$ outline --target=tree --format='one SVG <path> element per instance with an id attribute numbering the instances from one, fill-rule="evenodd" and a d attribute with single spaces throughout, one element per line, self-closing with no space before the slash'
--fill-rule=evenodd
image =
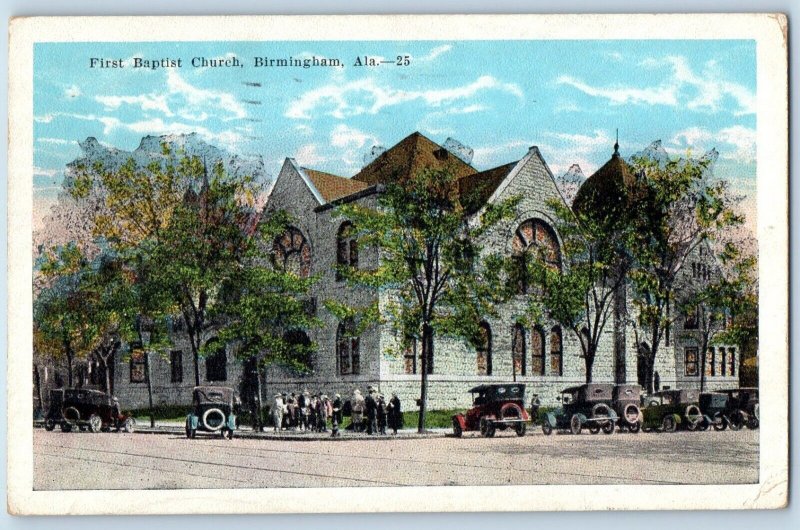
<path id="1" fill-rule="evenodd" d="M 666 332 L 676 317 L 676 291 L 683 286 L 678 281 L 682 270 L 688 259 L 703 244 L 718 245 L 725 241 L 725 230 L 743 223 L 743 218 L 732 210 L 736 199 L 730 193 L 726 182 L 713 178 L 710 159 L 705 158 L 697 160 L 680 159 L 661 164 L 651 160 L 639 159 L 634 161 L 644 193 L 642 199 L 636 202 L 632 216 L 632 228 L 628 245 L 632 258 L 632 266 L 628 275 L 633 287 L 633 305 L 636 311 L 637 337 L 640 329 L 649 342 L 649 350 L 639 353 L 645 363 L 645 385 L 649 393 L 653 391 L 654 365 Z"/>
<path id="2" fill-rule="evenodd" d="M 629 260 L 625 246 L 630 228 L 624 217 L 613 215 L 604 216 L 594 211 L 572 210 L 561 201 L 552 200 L 548 204 L 555 218 L 555 228 L 562 240 L 560 266 L 556 266 L 543 254 L 547 249 L 530 247 L 539 253 L 534 259 L 525 261 L 526 269 L 522 272 L 530 278 L 529 283 L 536 287 L 529 293 L 528 319 L 538 320 L 539 316 L 545 316 L 571 331 L 580 343 L 584 359 L 586 383 L 591 382 L 594 362 L 601 338 L 614 308 L 616 297 L 625 295 L 619 291 L 624 284 Z"/>
<path id="3" fill-rule="evenodd" d="M 481 330 L 479 323 L 483 317 L 496 314 L 495 304 L 510 294 L 504 275 L 507 263 L 502 257 L 484 252 L 477 242 L 486 231 L 513 213 L 518 200 L 486 205 L 479 216 L 470 215 L 465 205 L 469 199 L 459 194 L 457 180 L 449 169 L 427 169 L 414 173 L 407 179 L 387 184 L 379 196 L 377 209 L 351 203 L 340 206 L 336 213 L 352 221 L 359 247 L 376 247 L 380 263 L 373 271 L 341 266 L 338 272 L 351 283 L 386 291 L 386 302 L 379 312 L 380 318 L 397 332 L 404 346 L 414 339 L 422 344 L 421 365 L 419 431 L 424 431 L 427 402 L 428 377 L 432 368 L 434 335 L 439 334 L 457 337 L 476 342 L 480 340 Z M 337 313 L 347 312 L 341 304 L 329 303 L 327 307 Z M 376 311 L 375 305 L 368 310 Z"/>

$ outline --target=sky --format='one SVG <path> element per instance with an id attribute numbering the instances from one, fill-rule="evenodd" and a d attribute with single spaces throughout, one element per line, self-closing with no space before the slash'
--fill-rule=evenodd
<path id="1" fill-rule="evenodd" d="M 535 144 L 556 176 L 577 162 L 588 177 L 610 157 L 618 128 L 621 155 L 628 156 L 659 139 L 670 154 L 699 156 L 714 146 L 721 154 L 714 172 L 747 197 L 744 203 L 754 205 L 756 176 L 756 65 L 754 41 L 582 41 L 243 42 L 149 43 L 37 43 L 34 53 L 34 196 L 37 213 L 48 208 L 60 188 L 66 164 L 81 155 L 77 142 L 92 136 L 104 144 L 125 150 L 135 150 L 143 136 L 195 132 L 208 142 L 241 155 L 262 155 L 268 172 L 276 176 L 285 157 L 293 157 L 302 165 L 344 176 L 356 174 L 372 145 L 390 147 L 416 130 L 442 145 L 449 136 L 474 149 L 473 164 L 479 171 L 520 159 Z M 311 58 L 339 58 L 343 67 L 254 67 L 255 58 Z M 192 57 L 236 59 L 244 66 L 228 68 L 191 67 Z M 131 68 L 135 59 L 182 59 L 182 68 Z M 122 60 L 124 68 L 89 68 L 92 58 Z M 358 57 L 389 61 L 378 66 L 353 66 Z M 394 64 L 398 57 L 409 57 L 407 67 Z"/>

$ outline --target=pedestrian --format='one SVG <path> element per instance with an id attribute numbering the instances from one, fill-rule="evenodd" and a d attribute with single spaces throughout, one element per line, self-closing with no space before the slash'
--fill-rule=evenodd
<path id="1" fill-rule="evenodd" d="M 288 421 L 288 425 L 291 430 L 296 430 L 297 426 L 297 399 L 296 395 L 293 391 L 289 397 L 287 401 L 287 407 L 289 419 Z"/>
<path id="2" fill-rule="evenodd" d="M 397 434 L 398 429 L 401 429 L 403 425 L 403 420 L 401 408 L 401 403 L 396 393 L 393 391 L 392 396 L 387 406 L 388 424 L 393 431 L 393 434 Z"/>
<path id="3" fill-rule="evenodd" d="M 351 423 L 352 423 L 354 432 L 362 432 L 363 428 L 363 416 L 365 404 L 365 400 L 361 393 L 357 388 L 353 392 L 351 406 Z"/>
<path id="4" fill-rule="evenodd" d="M 367 417 L 367 434 L 372 435 L 377 434 L 377 403 L 375 397 L 376 395 L 375 390 L 370 387 L 369 391 L 365 399 L 365 410 Z"/>
<path id="5" fill-rule="evenodd" d="M 297 399 L 298 415 L 298 423 L 301 431 L 308 429 L 308 417 L 310 401 L 310 397 L 306 389 L 303 393 L 299 394 Z"/>
<path id="6" fill-rule="evenodd" d="M 308 420 L 309 428 L 312 432 L 316 432 L 319 428 L 318 424 L 319 404 L 319 397 L 315 393 L 310 399 L 308 409 L 309 411 L 308 416 Z"/>
<path id="7" fill-rule="evenodd" d="M 273 422 L 274 432 L 278 432 L 282 428 L 285 405 L 283 398 L 280 394 L 275 394 L 273 399 L 272 408 L 272 416 Z"/>
<path id="8" fill-rule="evenodd" d="M 333 402 L 332 403 L 332 421 L 337 427 L 342 424 L 343 416 L 342 411 L 343 405 L 340 393 L 335 393 Z"/>
<path id="9" fill-rule="evenodd" d="M 330 407 L 331 409 L 330 401 L 327 395 L 323 394 L 320 398 L 318 407 L 318 432 L 327 432 L 327 421 L 330 415 Z"/>
<path id="10" fill-rule="evenodd" d="M 383 395 L 379 394 L 377 398 L 377 423 L 379 434 L 386 435 L 387 417 L 387 405 Z"/>

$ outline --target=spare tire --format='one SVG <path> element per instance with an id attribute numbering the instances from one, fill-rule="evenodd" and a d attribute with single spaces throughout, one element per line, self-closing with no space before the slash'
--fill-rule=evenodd
<path id="1" fill-rule="evenodd" d="M 640 410 L 637 405 L 630 403 L 624 407 L 623 412 L 623 416 L 625 420 L 628 424 L 632 425 L 638 423 L 640 414 Z"/>
<path id="2" fill-rule="evenodd" d="M 521 407 L 514 403 L 507 403 L 503 405 L 500 411 L 500 419 L 509 419 L 514 418 L 523 419 L 523 413 Z"/>
<path id="3" fill-rule="evenodd" d="M 693 404 L 689 404 L 685 409 L 684 416 L 687 421 L 687 428 L 690 430 L 696 430 L 700 425 L 703 420 L 703 416 L 698 406 Z"/>
<path id="4" fill-rule="evenodd" d="M 80 413 L 77 408 L 73 407 L 69 407 L 64 410 L 63 415 L 63 419 L 70 423 L 74 423 L 81 420 Z"/>
<path id="5" fill-rule="evenodd" d="M 226 426 L 226 417 L 222 410 L 218 408 L 210 408 L 204 412 L 201 420 L 204 427 L 210 431 L 215 432 Z"/>
<path id="6" fill-rule="evenodd" d="M 610 417 L 610 408 L 606 404 L 602 403 L 597 403 L 592 409 L 592 418 L 603 417 Z"/>

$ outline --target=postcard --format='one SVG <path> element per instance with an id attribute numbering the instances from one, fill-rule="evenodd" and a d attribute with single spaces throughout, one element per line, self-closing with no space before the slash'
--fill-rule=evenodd
<path id="1" fill-rule="evenodd" d="M 676 15 L 331 16 L 18 18 L 10 24 L 8 510 L 14 514 L 235 513 L 784 508 L 788 489 L 788 117 L 786 16 L 775 14 Z"/>

